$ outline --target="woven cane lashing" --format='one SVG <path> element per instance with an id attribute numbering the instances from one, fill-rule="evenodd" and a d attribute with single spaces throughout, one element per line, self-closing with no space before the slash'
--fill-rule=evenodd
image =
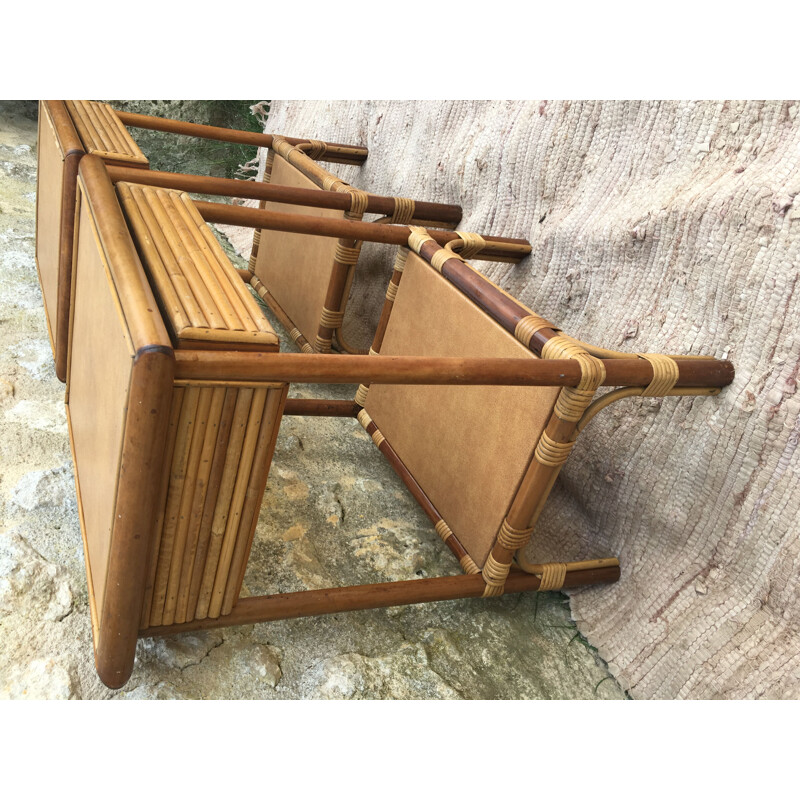
<path id="1" fill-rule="evenodd" d="M 255 267 L 255 274 L 308 342 L 315 342 L 339 240 L 333 238 L 266 230 L 262 230 Z M 274 161 L 270 183 L 274 185 L 316 189 L 321 188 L 278 154 Z M 343 220 L 345 211 L 331 209 L 322 209 L 271 203 L 265 203 L 265 210 Z"/>
<path id="2" fill-rule="evenodd" d="M 422 487 L 444 519 L 478 565 L 483 566 L 558 395 L 558 390 L 544 387 L 496 387 L 392 386 L 375 384 L 370 387 L 366 405 L 370 416 Z M 537 358 L 414 253 L 409 254 L 381 349 L 381 355 L 410 355 Z"/>

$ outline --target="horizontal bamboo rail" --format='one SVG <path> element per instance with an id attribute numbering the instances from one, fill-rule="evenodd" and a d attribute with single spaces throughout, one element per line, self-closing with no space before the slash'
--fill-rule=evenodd
<path id="1" fill-rule="evenodd" d="M 298 592 L 254 597 L 240 598 L 229 614 L 215 619 L 196 620 L 189 623 L 147 628 L 139 632 L 140 637 L 168 635 L 187 631 L 327 614 L 456 599 L 482 597 L 486 585 L 481 574 L 472 574 Z M 593 584 L 614 582 L 619 579 L 620 569 L 617 559 L 602 559 L 594 562 L 574 562 L 568 565 L 563 588 Z M 540 576 L 512 569 L 505 584 L 505 594 L 537 590 L 540 584 Z"/>
<path id="2" fill-rule="evenodd" d="M 288 398 L 283 412 L 283 416 L 313 416 L 336 417 L 355 417 L 361 408 L 352 400 Z"/>
<path id="3" fill-rule="evenodd" d="M 408 226 L 330 219 L 221 204 L 198 201 L 194 204 L 206 222 L 217 223 L 339 238 L 407 246 L 411 231 Z M 532 248 L 528 240 L 508 237 L 483 236 L 487 246 L 474 258 L 495 261 L 519 260 L 530 253 Z M 461 239 L 454 231 L 430 230 L 429 234 L 440 246 Z"/>
<path id="4" fill-rule="evenodd" d="M 220 141 L 263 147 L 272 147 L 273 135 L 225 128 L 115 110 L 117 116 L 123 124 L 127 126 Z M 326 151 L 323 160 L 337 163 L 362 164 L 368 156 L 367 147 L 326 142 Z M 309 139 L 282 137 L 292 145 L 308 143 Z"/>
<path id="5" fill-rule="evenodd" d="M 530 358 L 474 358 L 303 354 L 206 351 L 175 351 L 176 379 L 213 380 L 250 380 L 282 382 L 352 384 L 365 383 L 437 385 L 484 385 L 577 386 L 581 378 L 581 365 L 574 359 L 543 360 Z M 679 377 L 675 388 L 720 387 L 730 384 L 734 376 L 733 365 L 728 361 L 695 358 L 685 359 L 675 358 L 679 368 Z M 644 359 L 610 359 L 603 362 L 607 372 L 603 386 L 647 386 L 653 379 L 653 366 Z"/>
<path id="6" fill-rule="evenodd" d="M 353 201 L 349 193 L 276 185 L 261 182 L 202 176 L 113 166 L 108 166 L 107 170 L 113 183 L 128 182 L 203 194 L 264 200 L 273 202 L 319 208 L 338 209 L 344 211 L 349 211 Z M 457 224 L 461 219 L 463 211 L 460 205 L 415 201 L 415 213 L 417 218 L 434 219 L 439 222 Z M 365 212 L 390 216 L 396 211 L 396 198 L 369 194 Z"/>

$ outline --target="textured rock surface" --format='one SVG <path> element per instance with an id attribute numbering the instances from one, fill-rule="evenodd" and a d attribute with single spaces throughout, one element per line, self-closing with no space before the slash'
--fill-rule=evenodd
<path id="1" fill-rule="evenodd" d="M 0 181 L 0 534 L 0 698 L 111 698 L 126 699 L 347 697 L 358 698 L 545 698 L 619 698 L 624 696 L 590 646 L 578 636 L 563 595 L 511 596 L 495 601 L 464 601 L 303 619 L 139 641 L 133 678 L 123 690 L 112 693 L 101 684 L 94 671 L 86 579 L 63 403 L 63 388 L 52 372 L 44 313 L 34 264 L 35 122 L 0 103 L 0 166 L 9 177 Z M 293 419 L 283 423 L 244 589 L 251 594 L 453 573 L 457 568 L 424 517 L 358 424 L 351 420 Z M 353 387 L 339 389 L 341 397 L 352 396 Z M 315 387 L 304 387 L 302 394 L 314 396 Z"/>
<path id="2" fill-rule="evenodd" d="M 706 354 L 733 360 L 737 380 L 716 399 L 625 400 L 594 421 L 581 438 L 540 521 L 529 556 L 536 561 L 563 554 L 580 557 L 620 554 L 623 571 L 619 584 L 572 594 L 572 611 L 613 672 L 634 697 L 800 697 L 800 564 L 798 455 L 800 396 L 796 391 L 800 360 L 797 283 L 800 271 L 800 102 L 275 102 L 267 127 L 291 135 L 367 144 L 371 154 L 365 166 L 338 168 L 341 178 L 373 192 L 460 203 L 466 209 L 461 228 L 530 238 L 533 255 L 516 267 L 475 262 L 486 275 L 534 309 L 582 340 L 628 351 Z M 361 341 L 379 313 L 391 254 L 365 245 L 351 301 L 349 340 Z M 246 254 L 250 245 L 246 232 L 235 241 Z"/>

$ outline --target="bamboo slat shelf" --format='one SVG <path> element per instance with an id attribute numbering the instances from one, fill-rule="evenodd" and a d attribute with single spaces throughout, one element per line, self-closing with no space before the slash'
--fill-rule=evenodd
<path id="1" fill-rule="evenodd" d="M 134 142 L 127 127 L 140 127 L 172 133 L 266 147 L 272 146 L 272 134 L 257 134 L 115 111 L 109 104 L 90 101 L 40 101 L 39 120 L 36 231 L 36 263 L 43 295 L 49 335 L 54 357 L 56 374 L 60 381 L 66 381 L 73 256 L 77 172 L 79 162 L 87 153 L 102 158 L 107 166 L 123 168 L 141 176 L 150 171 L 148 159 Z M 359 146 L 293 138 L 288 140 L 299 146 L 314 141 L 320 157 L 336 163 L 360 164 L 367 158 L 367 149 Z M 235 196 L 227 187 L 231 184 L 243 185 L 241 181 L 214 183 L 219 180 L 194 176 L 205 182 L 204 188 L 195 190 L 215 194 L 218 187 L 220 193 Z"/>
<path id="2" fill-rule="evenodd" d="M 278 338 L 188 195 L 184 192 L 119 182 L 117 191 L 141 258 L 157 296 L 174 345 L 178 348 L 255 348 L 265 351 L 278 350 Z"/>
<path id="3" fill-rule="evenodd" d="M 118 117 L 112 107 L 105 103 L 90 101 L 71 101 L 66 101 L 66 106 L 80 138 L 86 153 L 99 156 L 108 164 L 116 164 L 149 168 L 149 162 Z"/>

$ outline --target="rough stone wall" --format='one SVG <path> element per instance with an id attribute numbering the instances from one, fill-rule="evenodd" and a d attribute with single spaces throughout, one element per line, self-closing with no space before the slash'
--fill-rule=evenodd
<path id="1" fill-rule="evenodd" d="M 475 262 L 488 277 L 579 339 L 624 350 L 713 355 L 731 359 L 738 370 L 733 384 L 716 399 L 627 399 L 599 416 L 584 432 L 546 508 L 528 555 L 532 558 L 620 555 L 623 577 L 615 586 L 577 591 L 572 596 L 572 613 L 620 682 L 636 697 L 800 697 L 798 476 L 800 331 L 796 287 L 800 266 L 800 123 L 797 102 L 274 102 L 268 131 L 369 145 L 371 155 L 365 166 L 337 168 L 341 178 L 372 192 L 459 203 L 464 207 L 463 229 L 530 238 L 534 254 L 516 267 Z M 364 337 L 377 318 L 389 268 L 389 252 L 369 246 L 351 298 L 352 335 Z M 247 251 L 246 234 L 238 242 Z"/>

